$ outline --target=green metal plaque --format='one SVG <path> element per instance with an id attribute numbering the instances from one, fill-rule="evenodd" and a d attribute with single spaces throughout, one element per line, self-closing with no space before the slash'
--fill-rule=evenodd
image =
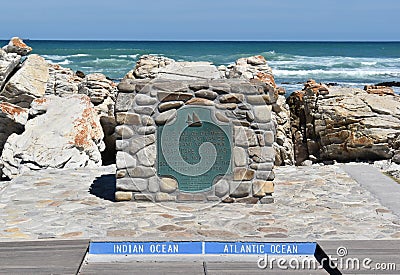
<path id="1" fill-rule="evenodd" d="M 179 190 L 186 192 L 197 192 L 209 190 L 216 176 L 231 174 L 231 153 L 232 155 L 231 142 L 232 130 L 230 124 L 223 124 L 215 122 L 213 118 L 211 109 L 204 107 L 186 107 L 178 110 L 176 119 L 173 121 L 163 126 L 159 126 L 157 130 L 157 172 L 159 176 L 175 178 L 178 183 Z"/>

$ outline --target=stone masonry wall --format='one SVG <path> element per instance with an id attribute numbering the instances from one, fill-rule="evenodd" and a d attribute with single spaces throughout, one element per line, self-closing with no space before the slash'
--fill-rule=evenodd
<path id="1" fill-rule="evenodd" d="M 268 98 L 263 83 L 249 82 L 245 80 L 196 80 L 192 81 L 124 79 L 118 86 L 118 94 L 115 108 L 117 125 L 115 132 L 117 139 L 116 143 L 117 153 L 116 163 L 117 167 L 116 200 L 154 201 L 158 202 L 169 201 L 220 201 L 227 202 L 268 203 L 274 201 L 271 196 L 274 191 L 274 175 L 273 170 L 275 155 L 273 144 L 276 138 L 275 126 L 271 118 L 271 105 L 267 105 Z M 169 177 L 159 177 L 156 170 L 157 164 L 157 127 L 165 124 L 175 119 L 178 110 L 186 106 L 201 106 L 213 110 L 215 117 L 222 123 L 230 123 L 233 130 L 232 142 L 232 175 L 216 178 L 210 191 L 195 193 L 180 192 L 176 179 Z"/>

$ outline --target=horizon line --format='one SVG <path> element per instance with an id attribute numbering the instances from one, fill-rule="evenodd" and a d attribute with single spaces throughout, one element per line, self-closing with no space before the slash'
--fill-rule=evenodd
<path id="1" fill-rule="evenodd" d="M 39 39 L 21 38 L 22 40 L 27 41 L 45 41 L 80 42 L 296 42 L 319 43 L 323 42 L 336 43 L 396 43 L 400 42 L 400 40 L 189 40 L 178 40 L 170 39 L 172 40 L 164 39 L 159 40 L 147 39 L 130 40 L 124 39 L 118 39 L 114 40 L 110 39 Z M 12 38 L 0 38 L 0 41 L 8 41 Z"/>

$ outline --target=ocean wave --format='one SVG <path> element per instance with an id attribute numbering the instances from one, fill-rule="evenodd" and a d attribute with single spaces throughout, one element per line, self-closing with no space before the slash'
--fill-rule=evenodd
<path id="1" fill-rule="evenodd" d="M 81 53 L 77 54 L 63 55 L 42 55 L 45 59 L 53 61 L 57 61 L 64 60 L 70 58 L 84 57 L 88 57 L 92 55 L 89 54 Z"/>
<path id="2" fill-rule="evenodd" d="M 400 71 L 396 70 L 397 71 L 393 71 L 385 70 L 387 71 L 379 70 L 324 70 L 320 69 L 314 70 L 287 70 L 273 69 L 273 72 L 276 77 L 290 77 L 307 76 L 311 76 L 315 77 L 322 76 L 324 77 L 329 76 L 352 77 L 361 77 L 361 78 L 377 76 L 400 77 Z"/>
<path id="3" fill-rule="evenodd" d="M 95 59 L 80 61 L 81 64 L 112 64 L 116 63 L 121 64 L 129 64 L 134 63 L 134 61 L 129 59 L 111 58 L 97 58 Z"/>
<path id="4" fill-rule="evenodd" d="M 73 62 L 67 59 L 66 59 L 60 62 L 56 62 L 56 64 L 63 65 L 68 65 L 72 63 Z"/>

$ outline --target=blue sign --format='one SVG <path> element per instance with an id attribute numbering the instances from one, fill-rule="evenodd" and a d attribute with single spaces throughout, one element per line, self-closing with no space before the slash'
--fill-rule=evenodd
<path id="1" fill-rule="evenodd" d="M 251 254 L 262 255 L 267 254 L 290 255 L 314 255 L 316 247 L 316 243 L 273 243 L 251 242 L 205 242 L 205 254 L 219 254 L 238 255 Z"/>
<path id="2" fill-rule="evenodd" d="M 90 242 L 89 251 L 90 254 L 115 254 L 127 255 L 131 254 L 135 255 L 164 254 L 168 255 L 175 254 L 202 254 L 202 242 L 95 242 L 91 243 Z"/>
<path id="3" fill-rule="evenodd" d="M 246 242 L 91 242 L 89 248 L 89 254 L 136 255 L 181 255 L 185 254 L 202 255 L 262 255 L 268 254 L 273 255 L 314 255 L 316 247 L 316 243 L 309 242 L 299 243 L 294 242 L 280 243 Z"/>

